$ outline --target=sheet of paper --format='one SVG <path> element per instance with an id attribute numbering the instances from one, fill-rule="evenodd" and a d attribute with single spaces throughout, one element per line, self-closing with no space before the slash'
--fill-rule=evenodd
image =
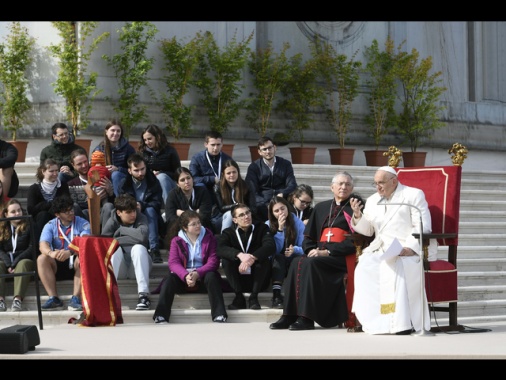
<path id="1" fill-rule="evenodd" d="M 383 260 L 389 259 L 399 255 L 401 252 L 403 248 L 401 244 L 397 238 L 394 238 L 394 239 L 389 247 L 381 254 L 380 259 Z"/>

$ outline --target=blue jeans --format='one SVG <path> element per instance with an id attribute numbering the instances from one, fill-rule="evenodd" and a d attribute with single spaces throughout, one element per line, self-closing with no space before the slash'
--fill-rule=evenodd
<path id="1" fill-rule="evenodd" d="M 119 171 L 113 171 L 111 174 L 111 181 L 113 185 L 113 190 L 116 197 L 119 196 L 120 192 L 119 191 L 120 187 L 123 182 L 123 181 L 127 176 L 127 174 L 122 172 L 118 170 Z"/>
<path id="2" fill-rule="evenodd" d="M 162 190 L 162 196 L 164 204 L 165 205 L 167 201 L 168 195 L 171 190 L 176 187 L 176 183 L 175 182 L 170 176 L 165 173 L 158 173 L 156 177 L 160 183 Z"/>
<path id="3" fill-rule="evenodd" d="M 142 213 L 147 216 L 148 222 L 148 231 L 149 249 L 159 248 L 159 225 L 158 225 L 160 217 L 159 212 L 152 207 L 147 207 Z"/>

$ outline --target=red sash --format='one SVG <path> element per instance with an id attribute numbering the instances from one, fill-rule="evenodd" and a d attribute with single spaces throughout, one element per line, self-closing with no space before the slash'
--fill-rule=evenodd
<path id="1" fill-rule="evenodd" d="M 350 233 L 342 229 L 336 227 L 332 227 L 330 228 L 325 228 L 322 232 L 320 239 L 320 242 L 341 242 L 345 240 L 346 239 L 345 234 L 346 234 Z M 329 241 L 329 237 L 330 235 L 330 239 Z"/>
<path id="2" fill-rule="evenodd" d="M 78 253 L 80 262 L 81 274 L 82 304 L 85 319 L 81 324 L 85 326 L 114 326 L 118 323 L 123 323 L 120 298 L 117 283 L 112 266 L 111 259 L 119 244 L 117 240 L 112 238 L 104 237 L 84 236 L 86 237 L 75 237 L 69 246 L 69 248 Z"/>

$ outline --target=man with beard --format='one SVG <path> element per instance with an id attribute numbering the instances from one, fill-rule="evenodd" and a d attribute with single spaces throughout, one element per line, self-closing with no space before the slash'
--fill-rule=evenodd
<path id="1" fill-rule="evenodd" d="M 134 153 L 127 159 L 128 171 L 129 175 L 122 181 L 119 188 L 120 194 L 130 194 L 136 199 L 138 211 L 145 215 L 148 220 L 148 229 L 149 251 L 154 263 L 163 263 L 160 253 L 159 246 L 159 227 L 164 223 L 161 215 L 162 199 L 162 191 L 160 183 L 152 171 L 147 170 L 146 162 L 143 156 L 138 153 Z"/>

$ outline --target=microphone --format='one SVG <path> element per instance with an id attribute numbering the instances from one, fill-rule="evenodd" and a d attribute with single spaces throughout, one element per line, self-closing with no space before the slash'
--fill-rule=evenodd
<path id="1" fill-rule="evenodd" d="M 419 237 L 420 257 L 421 276 L 420 287 L 420 297 L 422 301 L 424 298 L 425 280 L 423 259 L 423 226 L 422 213 L 419 207 L 416 206 L 409 203 L 387 203 L 390 205 L 406 206 L 414 208 L 419 211 L 420 223 L 420 232 Z M 424 306 L 421 309 L 422 316 L 421 320 L 422 322 L 422 326 L 420 331 L 415 333 L 414 335 L 421 336 L 434 336 L 435 334 L 429 331 L 425 330 L 425 319 Z M 380 201 L 376 204 L 379 205 L 387 199 L 385 197 L 381 197 Z M 383 203 L 386 207 L 387 204 Z"/>

